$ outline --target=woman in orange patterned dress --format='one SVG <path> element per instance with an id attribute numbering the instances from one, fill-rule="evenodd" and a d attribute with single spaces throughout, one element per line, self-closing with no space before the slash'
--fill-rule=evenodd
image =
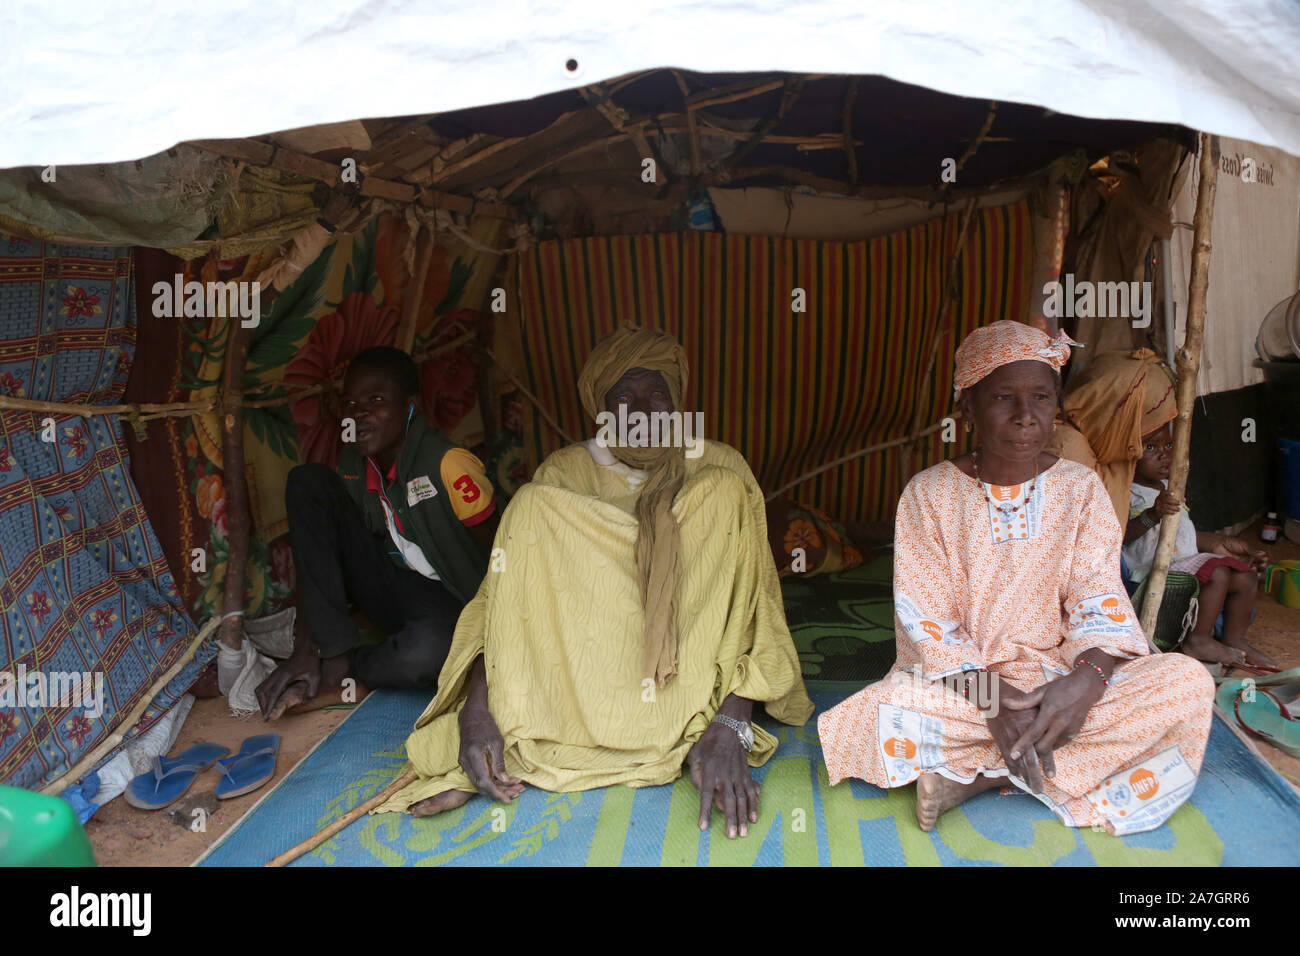
<path id="1" fill-rule="evenodd" d="M 1189 796 L 1200 768 L 1209 732 L 1215 686 L 1203 666 L 1183 655 L 1150 654 L 1119 576 L 1121 530 L 1108 494 L 1095 471 L 1044 452 L 1060 393 L 1059 371 L 1074 343 L 1016 322 L 1002 321 L 973 331 L 958 349 L 956 383 L 962 417 L 977 429 L 977 449 L 915 475 L 901 495 L 896 521 L 894 582 L 897 663 L 888 675 L 819 717 L 819 732 L 832 785 L 853 776 L 885 788 L 917 782 L 917 819 L 929 831 L 942 813 L 975 794 L 1005 782 L 1035 795 L 1067 826 L 1101 825 L 1114 834 L 1158 828 Z"/>

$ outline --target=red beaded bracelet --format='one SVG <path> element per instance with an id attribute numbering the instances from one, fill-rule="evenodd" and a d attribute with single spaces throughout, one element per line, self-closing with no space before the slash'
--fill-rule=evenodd
<path id="1" fill-rule="evenodd" d="M 1101 668 L 1089 661 L 1085 660 L 1081 660 L 1076 663 L 1075 668 L 1085 665 L 1089 666 L 1095 670 L 1105 686 L 1109 687 L 1110 680 Z"/>
<path id="2" fill-rule="evenodd" d="M 963 676 L 963 693 L 965 698 L 969 701 L 970 683 L 970 678 L 981 673 L 987 673 L 987 668 L 980 668 L 976 669 L 968 670 L 962 672 Z"/>

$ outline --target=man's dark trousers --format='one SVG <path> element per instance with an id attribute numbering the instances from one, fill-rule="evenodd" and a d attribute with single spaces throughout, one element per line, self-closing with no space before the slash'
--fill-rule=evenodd
<path id="1" fill-rule="evenodd" d="M 304 464 L 290 470 L 286 487 L 286 503 L 299 600 L 312 639 L 325 658 L 355 649 L 354 671 L 358 680 L 370 688 L 433 688 L 446 658 L 462 605 L 443 585 L 412 570 L 397 567 L 386 551 L 392 540 L 372 533 L 337 473 L 322 464 Z M 359 632 L 349 613 L 350 601 L 389 636 L 381 645 L 361 645 Z"/>

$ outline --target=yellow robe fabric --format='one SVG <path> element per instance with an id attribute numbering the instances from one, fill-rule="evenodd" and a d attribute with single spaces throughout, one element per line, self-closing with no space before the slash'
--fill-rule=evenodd
<path id="1" fill-rule="evenodd" d="M 702 455 L 686 462 L 687 477 L 672 507 L 681 528 L 681 577 L 678 594 L 678 673 L 661 689 L 644 679 L 643 614 L 634 562 L 636 473 L 623 466 L 597 465 L 586 445 L 572 445 L 551 455 L 507 507 L 495 540 L 492 568 L 459 620 L 437 694 L 406 741 L 408 760 L 421 777 L 375 811 L 404 811 L 414 803 L 450 789 L 474 790 L 458 763 L 459 719 L 469 670 L 478 654 L 484 654 L 490 710 L 504 739 L 506 771 L 543 790 L 561 792 L 624 784 L 634 787 L 668 784 L 679 776 L 689 751 L 730 693 L 765 703 L 767 714 L 790 725 L 804 725 L 813 712 L 784 615 L 779 582 L 768 545 L 763 495 L 743 457 L 727 445 L 704 441 Z M 762 765 L 775 751 L 776 739 L 756 725 L 750 765 Z"/>

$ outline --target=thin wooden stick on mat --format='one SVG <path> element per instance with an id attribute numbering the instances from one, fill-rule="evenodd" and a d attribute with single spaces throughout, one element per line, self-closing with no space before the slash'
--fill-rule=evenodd
<path id="1" fill-rule="evenodd" d="M 373 797 L 349 811 L 310 837 L 268 862 L 265 867 L 282 867 L 320 845 L 374 808 L 380 805 L 395 793 L 416 780 L 419 775 L 414 771 L 409 771 L 395 780 Z"/>

